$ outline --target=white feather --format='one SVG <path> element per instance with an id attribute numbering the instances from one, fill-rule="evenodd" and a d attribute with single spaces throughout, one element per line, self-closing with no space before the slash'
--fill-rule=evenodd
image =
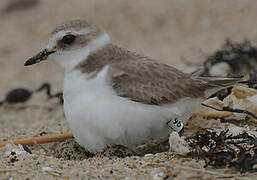
<path id="1" fill-rule="evenodd" d="M 183 99 L 174 104 L 164 106 L 148 105 L 137 102 L 135 102 L 125 98 L 117 96 L 107 79 L 108 66 L 105 66 L 101 72 L 99 72 L 97 76 L 92 79 L 88 79 L 89 75 L 80 73 L 80 71 L 76 70 L 66 72 L 64 78 L 64 112 L 76 139 L 78 143 L 85 147 L 89 152 L 100 152 L 107 146 L 117 144 L 123 145 L 132 148 L 137 144 L 148 138 L 160 138 L 169 134 L 169 130 L 166 124 L 170 119 L 177 117 L 185 123 L 200 105 L 201 100 L 197 99 L 193 100 L 189 98 Z"/>

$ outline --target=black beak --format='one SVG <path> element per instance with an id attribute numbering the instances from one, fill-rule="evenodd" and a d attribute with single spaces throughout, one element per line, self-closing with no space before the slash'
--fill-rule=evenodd
<path id="1" fill-rule="evenodd" d="M 41 61 L 46 60 L 49 55 L 55 52 L 56 51 L 50 51 L 47 49 L 45 49 L 43 50 L 36 55 L 31 58 L 30 58 L 25 62 L 24 66 L 28 66 L 34 64 L 35 64 Z"/>

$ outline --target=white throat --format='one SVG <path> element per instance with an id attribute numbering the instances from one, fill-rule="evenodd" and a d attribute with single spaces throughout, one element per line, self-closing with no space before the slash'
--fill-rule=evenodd
<path id="1" fill-rule="evenodd" d="M 53 53 L 55 54 L 50 55 L 49 59 L 52 59 L 63 68 L 66 72 L 69 71 L 73 70 L 79 63 L 87 59 L 88 55 L 93 52 L 100 49 L 105 46 L 111 42 L 109 35 L 106 33 L 104 33 L 92 41 L 86 46 L 82 48 L 65 52 L 66 51 L 59 52 Z"/>

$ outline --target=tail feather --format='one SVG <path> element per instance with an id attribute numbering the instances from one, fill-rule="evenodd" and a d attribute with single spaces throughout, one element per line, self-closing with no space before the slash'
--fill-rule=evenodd
<path id="1" fill-rule="evenodd" d="M 220 90 L 223 89 L 230 87 L 238 83 L 243 80 L 243 77 L 230 78 L 224 77 L 225 78 L 219 77 L 196 77 L 195 79 L 200 81 L 205 90 L 205 96 L 206 98 L 210 96 Z"/>

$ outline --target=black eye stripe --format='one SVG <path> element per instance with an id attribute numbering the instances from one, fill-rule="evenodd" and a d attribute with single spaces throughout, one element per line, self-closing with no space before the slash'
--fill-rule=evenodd
<path id="1" fill-rule="evenodd" d="M 75 35 L 69 34 L 67 35 L 65 35 L 61 40 L 62 43 L 68 45 L 70 45 L 75 41 L 76 37 Z"/>

